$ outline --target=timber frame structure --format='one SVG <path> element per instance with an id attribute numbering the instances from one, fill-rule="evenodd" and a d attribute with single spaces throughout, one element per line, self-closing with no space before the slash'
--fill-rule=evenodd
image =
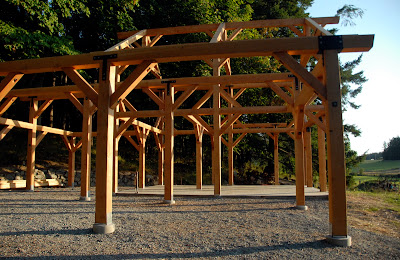
<path id="1" fill-rule="evenodd" d="M 97 134 L 96 185 L 96 200 L 94 233 L 111 233 L 115 228 L 112 219 L 112 193 L 118 191 L 118 141 L 124 135 L 140 153 L 139 187 L 144 187 L 145 143 L 151 131 L 154 135 L 159 152 L 159 184 L 165 184 L 164 202 L 173 204 L 174 152 L 174 136 L 192 134 L 196 135 L 197 169 L 197 188 L 202 189 L 202 140 L 204 132 L 212 137 L 212 175 L 215 196 L 221 196 L 221 146 L 223 142 L 228 147 L 229 163 L 229 184 L 233 186 L 233 149 L 247 133 L 266 133 L 273 138 L 275 145 L 275 183 L 279 182 L 278 138 L 280 134 L 287 133 L 295 142 L 296 208 L 307 209 L 305 202 L 304 185 L 312 186 L 310 126 L 317 125 L 320 168 L 320 191 L 326 191 L 325 133 L 327 142 L 327 160 L 328 164 L 330 241 L 343 245 L 350 245 L 351 240 L 347 232 L 345 165 L 338 52 L 368 52 L 373 46 L 374 35 L 352 35 L 334 36 L 324 29 L 325 24 L 338 24 L 339 17 L 324 17 L 233 22 L 153 29 L 119 33 L 120 43 L 103 52 L 96 52 L 78 55 L 14 61 L 0 63 L 0 76 L 5 76 L 0 85 L 0 124 L 6 125 L 0 132 L 0 141 L 13 127 L 28 128 L 27 167 L 26 190 L 34 190 L 35 149 L 47 133 L 61 135 L 70 153 L 69 184 L 73 186 L 75 153 L 76 149 L 82 148 L 81 179 L 81 200 L 89 200 L 91 137 Z M 83 115 L 82 133 L 38 125 L 38 117 L 56 99 L 69 99 Z M 240 75 L 231 75 L 230 58 L 273 55 L 289 72 L 283 73 Z M 213 68 L 213 76 L 207 77 L 161 79 L 159 63 L 201 60 Z M 12 90 L 24 74 L 49 72 L 62 71 L 77 85 Z M 246 94 L 246 88 L 270 88 L 285 102 L 285 106 L 265 106 L 243 107 L 237 100 L 240 95 Z M 286 27 L 294 33 L 296 37 L 250 40 L 234 40 L 244 29 Z M 154 46 L 163 35 L 184 34 L 188 33 L 206 33 L 212 39 L 208 42 L 174 45 Z M 242 115 L 259 113 L 291 113 L 294 120 L 290 123 L 283 122 L 244 124 L 238 120 Z M 29 123 L 1 117 L 17 98 L 23 101 L 30 101 Z M 126 98 L 134 89 L 143 91 L 158 105 L 158 110 L 138 110 Z M 82 76 L 78 70 L 99 69 L 99 82 L 90 84 Z M 193 129 L 179 130 L 174 129 L 174 117 L 183 117 L 193 123 Z M 196 90 L 203 96 L 189 110 L 179 108 Z M 127 67 L 136 66 L 124 81 L 120 82 L 120 77 Z M 155 125 L 146 124 L 139 119 L 148 117 L 158 117 Z M 92 116 L 97 110 L 97 133 L 92 133 Z M 306 65 L 313 56 L 318 64 L 310 72 Z M 153 80 L 142 80 L 150 71 L 158 78 Z M 205 115 L 212 116 L 212 124 L 208 124 L 204 119 Z M 222 98 L 227 102 L 228 107 L 221 107 Z M 202 107 L 209 99 L 212 107 Z M 320 106 L 313 103 L 317 98 L 322 101 Z M 221 67 L 225 67 L 226 75 L 221 75 Z"/>

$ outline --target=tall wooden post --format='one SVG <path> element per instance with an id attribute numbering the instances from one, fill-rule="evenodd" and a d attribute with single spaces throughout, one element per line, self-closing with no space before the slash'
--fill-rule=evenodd
<path id="1" fill-rule="evenodd" d="M 213 130 L 214 128 L 213 137 L 212 163 L 212 174 L 214 182 L 214 196 L 221 196 L 221 137 L 220 133 L 221 119 L 219 111 L 221 106 L 220 99 L 220 85 L 213 85 Z M 220 76 L 220 71 L 218 59 L 213 60 L 213 76 Z"/>
<path id="2" fill-rule="evenodd" d="M 160 185 L 164 185 L 164 149 L 162 146 L 161 149 L 158 150 L 158 184 Z"/>
<path id="3" fill-rule="evenodd" d="M 195 128 L 196 126 L 196 188 L 198 189 L 202 189 L 202 155 L 203 157 L 202 148 L 203 128 L 200 126 L 196 125 Z"/>
<path id="4" fill-rule="evenodd" d="M 118 153 L 119 147 L 119 143 L 120 137 L 116 137 L 115 139 L 114 137 L 114 143 L 113 148 L 114 146 L 113 163 L 113 185 L 112 189 L 113 193 L 117 193 L 118 191 L 119 170 L 119 164 L 118 160 L 119 152 Z M 117 125 L 118 124 L 114 125 L 117 126 Z"/>
<path id="5" fill-rule="evenodd" d="M 312 156 L 311 137 L 311 128 L 309 127 L 307 127 L 305 132 L 304 133 L 305 156 L 305 165 L 306 177 L 306 181 L 307 187 L 313 187 L 312 165 Z"/>
<path id="6" fill-rule="evenodd" d="M 142 128 L 139 133 L 140 138 L 139 139 L 139 188 L 145 188 L 145 159 L 146 161 L 145 152 L 145 148 L 146 140 L 147 136 L 144 128 Z"/>
<path id="7" fill-rule="evenodd" d="M 85 201 L 91 201 L 90 194 L 90 186 L 91 164 L 91 153 L 92 131 L 92 117 L 91 113 L 92 103 L 87 97 L 84 100 L 83 110 L 82 133 L 82 140 L 81 163 L 81 191 L 80 200 Z"/>
<path id="8" fill-rule="evenodd" d="M 278 143 L 279 135 L 280 134 L 276 133 L 274 135 L 274 181 L 275 185 L 279 185 L 279 156 Z"/>
<path id="9" fill-rule="evenodd" d="M 30 104 L 29 123 L 33 124 L 33 128 L 28 130 L 28 135 L 27 156 L 27 160 L 26 164 L 27 168 L 26 173 L 26 190 L 33 191 L 34 191 L 34 183 L 35 161 L 35 152 L 37 141 L 36 134 L 37 130 L 36 127 L 37 123 L 37 119 L 36 114 L 38 110 L 38 101 L 36 100 L 32 100 Z"/>
<path id="10" fill-rule="evenodd" d="M 307 206 L 305 206 L 305 200 L 304 179 L 304 155 L 303 138 L 303 134 L 300 130 L 295 133 L 295 164 L 296 186 L 296 207 L 300 209 L 307 209 Z"/>
<path id="11" fill-rule="evenodd" d="M 174 204 L 175 202 L 173 196 L 174 172 L 174 114 L 173 110 L 174 98 L 174 88 L 171 83 L 167 83 L 165 99 L 165 151 L 165 164 L 164 172 L 165 170 L 164 202 L 168 204 Z"/>
<path id="12" fill-rule="evenodd" d="M 118 191 L 119 168 L 118 155 L 119 157 L 119 144 L 120 136 L 116 137 L 115 134 L 117 132 L 119 125 L 119 119 L 115 118 L 114 119 L 114 132 L 113 151 L 113 185 L 112 189 L 113 193 L 117 193 Z M 119 112 L 119 106 L 116 106 L 115 111 L 115 112 Z M 118 80 L 119 76 L 117 76 L 117 82 L 120 81 Z"/>
<path id="13" fill-rule="evenodd" d="M 228 152 L 228 184 L 230 185 L 234 185 L 234 174 L 233 155 L 233 147 L 234 149 L 233 140 L 233 125 L 229 127 L 228 132 L 228 148 L 227 146 Z M 233 89 L 231 88 L 229 88 L 229 92 L 230 96 L 234 97 Z M 233 108 L 233 104 L 229 104 L 229 107 Z"/>
<path id="14" fill-rule="evenodd" d="M 111 94 L 115 91 L 115 76 L 116 70 L 115 66 L 111 66 L 105 59 L 103 62 L 107 62 L 107 65 L 100 69 L 100 74 L 98 100 L 98 113 L 96 150 L 96 205 L 95 222 L 93 229 L 95 233 L 111 233 L 115 231 L 115 226 L 112 221 L 112 184 L 113 162 L 114 118 L 114 110 L 111 108 L 110 99 Z M 105 79 L 101 77 L 105 75 Z"/>
<path id="15" fill-rule="evenodd" d="M 326 75 L 325 79 L 327 92 L 327 100 L 325 108 L 327 124 L 327 142 L 328 162 L 329 184 L 329 207 L 331 230 L 331 236 L 327 239 L 333 243 L 344 246 L 351 246 L 351 238 L 347 232 L 347 211 L 346 198 L 345 153 L 343 131 L 342 111 L 341 106 L 340 75 L 337 50 L 326 50 L 324 53 L 324 58 Z"/>
<path id="16" fill-rule="evenodd" d="M 68 172 L 68 186 L 70 187 L 74 187 L 75 171 L 75 155 L 76 149 L 69 149 Z M 75 144 L 76 137 L 71 137 L 70 142 L 72 148 L 73 146 L 74 148 Z"/>
<path id="17" fill-rule="evenodd" d="M 322 192 L 326 192 L 327 190 L 327 186 L 326 167 L 326 153 L 325 148 L 326 150 L 325 143 L 325 133 L 322 129 L 318 127 L 318 148 L 319 168 L 319 175 L 320 191 Z"/>

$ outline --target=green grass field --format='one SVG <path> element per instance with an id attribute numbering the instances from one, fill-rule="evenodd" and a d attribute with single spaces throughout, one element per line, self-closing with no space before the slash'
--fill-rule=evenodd
<path id="1" fill-rule="evenodd" d="M 361 168 L 362 169 L 364 174 L 371 175 L 385 175 L 400 174 L 400 160 L 387 161 L 383 160 L 368 160 L 361 163 L 358 168 L 354 169 L 354 172 L 359 172 Z"/>

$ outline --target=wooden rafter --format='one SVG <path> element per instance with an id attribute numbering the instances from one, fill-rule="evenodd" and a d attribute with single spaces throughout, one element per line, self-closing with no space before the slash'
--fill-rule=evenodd
<path id="1" fill-rule="evenodd" d="M 116 90 L 111 96 L 110 99 L 110 103 L 112 108 L 116 106 L 118 101 L 119 100 L 123 100 L 139 83 L 147 74 L 151 68 L 155 65 L 154 61 L 149 60 L 145 60 L 135 68 L 135 69 L 128 77 Z"/>
<path id="2" fill-rule="evenodd" d="M 326 89 L 324 85 L 316 78 L 298 63 L 292 56 L 287 53 L 281 52 L 277 52 L 279 53 L 274 53 L 274 57 L 275 57 L 288 69 L 295 75 L 305 84 L 309 87 L 313 89 L 322 99 L 326 100 Z"/>
<path id="3" fill-rule="evenodd" d="M 93 103 L 97 108 L 98 105 L 98 94 L 97 92 L 75 69 L 71 68 L 63 68 L 63 71 L 67 74 L 78 87 Z"/>

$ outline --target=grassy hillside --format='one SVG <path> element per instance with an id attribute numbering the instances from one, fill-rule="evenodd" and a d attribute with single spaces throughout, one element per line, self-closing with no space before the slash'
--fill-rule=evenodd
<path id="1" fill-rule="evenodd" d="M 372 175 L 386 175 L 399 174 L 400 172 L 400 160 L 366 160 L 360 164 L 358 168 L 353 171 L 354 172 L 360 172 L 360 168 L 363 173 L 363 174 Z"/>

